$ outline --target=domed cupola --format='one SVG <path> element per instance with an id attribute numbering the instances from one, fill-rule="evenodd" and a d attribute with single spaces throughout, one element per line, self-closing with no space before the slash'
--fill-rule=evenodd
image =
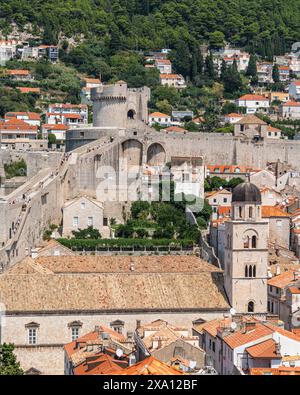
<path id="1" fill-rule="evenodd" d="M 245 182 L 240 184 L 233 189 L 232 198 L 232 203 L 237 203 L 256 204 L 261 204 L 262 201 L 261 197 L 261 193 L 257 186 L 253 184 L 248 181 Z"/>

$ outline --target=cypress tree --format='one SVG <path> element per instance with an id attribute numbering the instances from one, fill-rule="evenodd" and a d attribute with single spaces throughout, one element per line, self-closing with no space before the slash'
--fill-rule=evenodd
<path id="1" fill-rule="evenodd" d="M 247 69 L 246 70 L 246 75 L 248 76 L 255 77 L 257 76 L 257 72 L 256 59 L 255 55 L 251 54 L 250 57 Z"/>
<path id="2" fill-rule="evenodd" d="M 280 82 L 280 78 L 278 66 L 279 65 L 275 64 L 272 71 L 272 76 L 274 83 L 278 83 Z"/>
<path id="3" fill-rule="evenodd" d="M 206 57 L 205 64 L 205 69 L 207 74 L 209 78 L 214 80 L 216 76 L 212 53 L 211 53 Z"/>

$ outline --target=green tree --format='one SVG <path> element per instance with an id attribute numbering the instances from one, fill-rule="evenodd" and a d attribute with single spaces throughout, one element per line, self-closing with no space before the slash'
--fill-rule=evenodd
<path id="1" fill-rule="evenodd" d="M 77 231 L 72 231 L 72 233 L 75 239 L 91 239 L 95 240 L 96 239 L 101 239 L 101 235 L 98 229 L 93 228 L 93 226 L 89 226 L 88 228 L 84 229 L 80 229 Z"/>
<path id="2" fill-rule="evenodd" d="M 209 34 L 209 43 L 211 48 L 218 49 L 223 47 L 224 45 L 225 36 L 223 32 L 219 31 L 215 31 Z"/>
<path id="3" fill-rule="evenodd" d="M 213 80 L 216 78 L 216 73 L 214 64 L 213 59 L 212 53 L 211 53 L 206 57 L 205 64 L 205 70 L 208 77 Z"/>
<path id="4" fill-rule="evenodd" d="M 250 57 L 247 69 L 246 70 L 246 75 L 253 78 L 253 77 L 257 77 L 257 73 L 256 56 L 253 54 L 251 54 Z"/>
<path id="5" fill-rule="evenodd" d="M 276 64 L 274 64 L 272 71 L 272 78 L 275 84 L 280 83 L 280 78 L 278 65 Z"/>
<path id="6" fill-rule="evenodd" d="M 0 345 L 0 375 L 23 375 L 24 373 L 20 366 L 20 364 L 17 360 L 15 355 L 14 354 L 14 345 L 5 343 L 2 345 Z"/>
<path id="7" fill-rule="evenodd" d="M 50 145 L 55 144 L 56 144 L 56 135 L 52 133 L 49 133 L 48 136 L 48 141 Z"/>

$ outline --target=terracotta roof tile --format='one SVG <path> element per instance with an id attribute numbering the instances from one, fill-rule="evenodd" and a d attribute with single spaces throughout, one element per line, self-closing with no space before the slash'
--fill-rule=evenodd
<path id="1" fill-rule="evenodd" d="M 268 285 L 277 287 L 278 288 L 282 289 L 295 282 L 295 277 L 294 273 L 300 273 L 298 270 L 289 270 L 276 276 L 268 280 Z"/>
<path id="2" fill-rule="evenodd" d="M 245 349 L 251 357 L 254 358 L 259 358 L 272 359 L 281 358 L 281 355 L 276 354 L 276 343 L 273 339 L 269 339 L 267 340 L 252 346 L 251 346 Z"/>
<path id="3" fill-rule="evenodd" d="M 151 356 L 136 364 L 127 368 L 121 371 L 116 374 L 123 375 L 178 375 L 182 374 L 181 372 Z"/>
<path id="4" fill-rule="evenodd" d="M 290 217 L 290 215 L 278 207 L 276 206 L 262 206 L 262 216 L 263 218 L 278 217 L 286 217 L 286 218 Z"/>

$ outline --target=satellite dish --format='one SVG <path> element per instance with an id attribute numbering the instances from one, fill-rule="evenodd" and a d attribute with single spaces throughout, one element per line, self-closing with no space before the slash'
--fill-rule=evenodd
<path id="1" fill-rule="evenodd" d="M 230 311 L 230 313 L 232 316 L 236 314 L 236 310 L 233 308 L 231 308 Z"/>
<path id="2" fill-rule="evenodd" d="M 118 356 L 119 358 L 123 356 L 123 350 L 119 349 L 118 349 L 116 351 L 117 358 Z"/>
<path id="3" fill-rule="evenodd" d="M 197 362 L 192 360 L 191 361 L 190 359 L 189 364 L 190 369 L 195 369 Z"/>
<path id="4" fill-rule="evenodd" d="M 232 322 L 230 326 L 232 330 L 235 330 L 237 328 L 237 324 L 234 322 Z"/>

